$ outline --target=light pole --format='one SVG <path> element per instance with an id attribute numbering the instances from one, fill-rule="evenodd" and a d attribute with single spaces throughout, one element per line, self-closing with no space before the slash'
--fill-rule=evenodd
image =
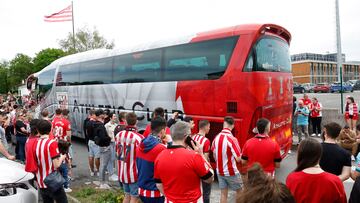
<path id="1" fill-rule="evenodd" d="M 340 25 L 339 5 L 339 0 L 335 0 L 336 6 L 336 33 L 337 51 L 337 61 L 338 77 L 338 81 L 340 81 L 341 88 L 340 89 L 341 101 L 341 105 L 340 110 L 341 108 L 341 113 L 343 113 L 343 84 L 342 65 L 342 57 L 341 44 Z"/>

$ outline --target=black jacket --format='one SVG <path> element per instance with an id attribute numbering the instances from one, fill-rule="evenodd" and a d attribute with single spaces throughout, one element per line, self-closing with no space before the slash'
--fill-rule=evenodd
<path id="1" fill-rule="evenodd" d="M 101 147 L 106 147 L 110 145 L 111 141 L 111 139 L 107 133 L 106 129 L 103 123 L 101 122 L 98 121 L 94 122 L 94 138 L 95 144 L 96 144 Z"/>

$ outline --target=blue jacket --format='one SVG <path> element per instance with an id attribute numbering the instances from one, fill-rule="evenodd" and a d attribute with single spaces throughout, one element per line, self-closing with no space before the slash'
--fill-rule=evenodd
<path id="1" fill-rule="evenodd" d="M 164 145 L 160 144 L 159 139 L 152 135 L 149 135 L 149 136 L 142 140 L 140 145 L 141 146 L 137 148 L 136 153 L 136 161 L 138 172 L 138 187 L 147 190 L 156 191 L 158 190 L 153 176 L 154 176 L 154 162 L 158 155 L 159 154 L 166 148 Z"/>

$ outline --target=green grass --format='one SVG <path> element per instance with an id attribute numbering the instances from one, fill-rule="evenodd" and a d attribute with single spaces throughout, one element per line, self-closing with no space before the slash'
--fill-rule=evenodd
<path id="1" fill-rule="evenodd" d="M 109 190 L 100 190 L 89 186 L 84 186 L 86 187 L 73 188 L 73 192 L 69 194 L 74 197 L 81 202 L 88 203 L 93 203 L 91 202 L 98 203 L 120 203 L 123 201 L 124 195 L 122 191 L 113 189 Z"/>

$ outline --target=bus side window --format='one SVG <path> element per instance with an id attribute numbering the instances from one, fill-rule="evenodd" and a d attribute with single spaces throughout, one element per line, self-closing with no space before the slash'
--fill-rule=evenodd
<path id="1" fill-rule="evenodd" d="M 254 57 L 254 53 L 252 50 L 251 52 L 248 59 L 244 70 L 245 72 L 249 72 L 253 71 L 254 65 L 254 59 L 253 55 Z"/>

